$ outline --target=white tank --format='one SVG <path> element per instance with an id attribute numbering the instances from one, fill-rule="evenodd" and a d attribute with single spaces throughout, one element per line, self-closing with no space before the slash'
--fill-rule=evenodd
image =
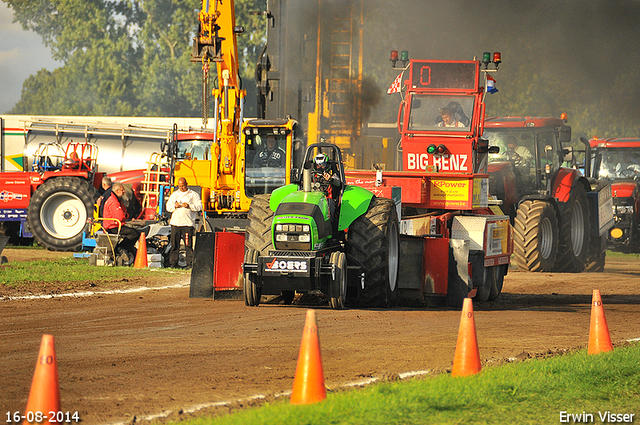
<path id="1" fill-rule="evenodd" d="M 145 168 L 152 152 L 160 152 L 161 143 L 170 137 L 174 123 L 178 125 L 178 130 L 202 129 L 202 118 L 141 117 L 105 117 L 0 115 L 1 129 L 0 152 L 2 157 L 0 171 L 33 171 L 33 155 L 40 144 L 56 142 L 65 147 L 71 141 L 77 142 L 90 141 L 98 145 L 98 171 L 108 173 Z"/>

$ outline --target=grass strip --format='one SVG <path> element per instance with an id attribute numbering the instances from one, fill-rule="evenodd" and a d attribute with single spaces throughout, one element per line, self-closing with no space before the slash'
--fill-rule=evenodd
<path id="1" fill-rule="evenodd" d="M 53 260 L 42 260 L 18 262 L 11 262 L 0 266 L 0 285 L 12 288 L 17 288 L 36 283 L 40 285 L 87 281 L 104 282 L 115 282 L 133 278 L 147 276 L 151 273 L 164 273 L 160 270 L 139 269 L 124 267 L 102 267 L 90 266 L 87 259 L 78 259 L 70 257 Z"/>
<path id="2" fill-rule="evenodd" d="M 547 359 L 539 359 L 487 368 L 477 375 L 461 378 L 447 374 L 404 382 L 400 381 L 377 384 L 360 390 L 330 393 L 325 401 L 311 405 L 295 406 L 284 400 L 266 404 L 258 408 L 243 410 L 230 415 L 218 417 L 203 417 L 179 423 L 191 425 L 231 424 L 379 424 L 543 424 L 588 422 L 603 423 L 602 418 L 608 413 L 617 415 L 617 423 L 624 422 L 624 415 L 634 423 L 640 423 L 640 344 L 631 344 L 607 353 L 588 355 L 585 350 Z"/>

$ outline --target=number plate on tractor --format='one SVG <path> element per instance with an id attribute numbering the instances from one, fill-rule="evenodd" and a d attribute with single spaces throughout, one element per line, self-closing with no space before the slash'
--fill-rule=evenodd
<path id="1" fill-rule="evenodd" d="M 310 266 L 311 262 L 309 258 L 279 257 L 261 257 L 263 270 L 264 275 L 275 275 L 290 274 L 298 276 L 310 276 Z"/>

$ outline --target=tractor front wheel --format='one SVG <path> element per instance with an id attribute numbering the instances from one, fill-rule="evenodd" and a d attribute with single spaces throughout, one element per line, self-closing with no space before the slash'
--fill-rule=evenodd
<path id="1" fill-rule="evenodd" d="M 338 251 L 331 253 L 330 262 L 334 269 L 329 284 L 329 304 L 332 309 L 338 310 L 343 309 L 346 301 L 347 285 L 347 271 L 346 256 L 343 252 Z"/>
<path id="2" fill-rule="evenodd" d="M 500 265 L 491 267 L 493 274 L 493 278 L 491 282 L 491 292 L 489 297 L 489 301 L 493 301 L 497 299 L 501 292 L 503 287 L 504 277 L 508 271 L 508 265 Z"/>
<path id="3" fill-rule="evenodd" d="M 261 295 L 261 288 L 257 285 L 258 275 L 253 273 L 245 273 L 243 281 L 243 289 L 245 305 L 250 306 L 259 306 Z M 246 249 L 244 262 L 255 264 L 258 258 L 258 251 L 251 249 Z"/>

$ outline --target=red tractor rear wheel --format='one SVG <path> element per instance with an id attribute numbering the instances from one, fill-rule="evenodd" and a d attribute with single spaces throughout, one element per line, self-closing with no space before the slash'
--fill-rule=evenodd
<path id="1" fill-rule="evenodd" d="M 541 200 L 527 200 L 520 204 L 517 211 L 513 226 L 514 248 L 512 259 L 520 270 L 536 271 L 552 271 L 558 252 L 558 226 L 555 208 L 549 203 Z"/>
<path id="2" fill-rule="evenodd" d="M 571 272 L 578 273 L 584 271 L 587 260 L 590 239 L 589 218 L 589 212 L 585 188 L 580 182 L 575 182 L 571 190 L 569 200 L 563 206 L 562 224 L 559 229 L 559 246 L 558 255 L 554 267 L 554 271 Z"/>

